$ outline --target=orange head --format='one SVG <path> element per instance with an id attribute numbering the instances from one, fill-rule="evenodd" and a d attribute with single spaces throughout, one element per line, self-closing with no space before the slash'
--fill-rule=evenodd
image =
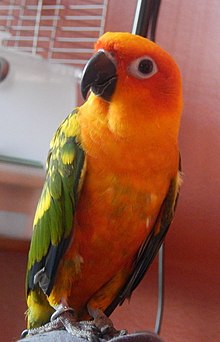
<path id="1" fill-rule="evenodd" d="M 180 116 L 182 109 L 182 89 L 181 76 L 177 65 L 172 57 L 160 47 L 146 38 L 128 33 L 114 33 L 108 32 L 99 38 L 95 46 L 96 53 L 88 63 L 84 70 L 81 86 L 82 92 L 85 98 L 89 90 L 91 90 L 91 97 L 96 102 L 98 97 L 101 102 L 106 102 L 108 114 L 108 121 L 112 130 L 120 130 L 125 132 L 126 122 L 130 121 L 134 131 L 137 122 L 141 125 L 148 121 L 157 120 L 162 117 L 169 117 L 174 119 L 176 128 L 175 132 L 177 134 Z"/>

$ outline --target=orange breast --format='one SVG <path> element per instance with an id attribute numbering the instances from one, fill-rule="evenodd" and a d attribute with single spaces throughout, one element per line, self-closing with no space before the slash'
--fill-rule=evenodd
<path id="1" fill-rule="evenodd" d="M 125 274 L 124 283 L 128 274 L 131 270 L 137 252 L 149 233 L 154 222 L 168 184 L 166 184 L 160 193 L 149 193 L 144 190 L 137 189 L 125 179 L 120 177 L 120 179 L 110 172 L 99 168 L 97 164 L 93 165 L 94 161 L 88 160 L 88 172 L 80 198 L 75 219 L 74 235 L 72 244 L 68 252 L 65 256 L 66 274 L 69 274 L 68 278 L 68 282 L 72 282 L 71 290 L 68 296 L 68 303 L 74 307 L 78 312 L 85 310 L 85 306 L 88 300 L 123 269 L 128 270 Z M 70 271 L 69 265 L 71 260 L 80 260 L 79 272 L 74 274 Z M 111 297 L 111 287 L 106 295 Z M 120 282 L 117 286 L 122 286 Z"/>
<path id="2" fill-rule="evenodd" d="M 145 133 L 141 136 L 136 133 L 133 137 L 122 138 L 115 136 L 108 126 L 108 117 L 104 115 L 107 104 L 103 103 L 92 110 L 88 110 L 88 100 L 84 111 L 82 110 L 80 119 L 82 144 L 87 156 L 87 170 L 75 217 L 73 241 L 63 260 L 60 265 L 56 283 L 53 291 L 49 299 L 52 302 L 59 302 L 60 298 L 67 297 L 68 302 L 78 313 L 80 318 L 85 318 L 82 313 L 85 309 L 87 302 L 93 298 L 104 285 L 111 284 L 112 279 L 123 270 L 125 271 L 119 281 L 106 288 L 105 297 L 111 298 L 116 287 L 121 287 L 127 278 L 139 249 L 151 230 L 165 196 L 169 187 L 171 178 L 176 174 L 178 166 L 178 153 L 176 140 L 172 134 L 167 135 L 155 122 L 151 123 L 151 129 L 148 133 L 147 139 Z M 98 102 L 98 98 L 93 100 Z"/>

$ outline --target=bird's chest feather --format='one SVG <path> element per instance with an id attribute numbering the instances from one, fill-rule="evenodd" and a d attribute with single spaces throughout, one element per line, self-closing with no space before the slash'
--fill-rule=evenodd
<path id="1" fill-rule="evenodd" d="M 165 188 L 158 192 L 158 187 L 152 186 L 155 192 L 141 186 L 137 186 L 137 182 L 132 182 L 128 175 L 120 176 L 111 171 L 103 169 L 96 165 L 91 166 L 88 160 L 88 165 L 87 172 L 78 203 L 74 222 L 73 237 L 71 245 L 65 256 L 65 262 L 68 268 L 69 262 L 73 266 L 74 270 L 71 277 L 73 284 L 71 292 L 71 298 L 74 298 L 74 305 L 80 307 L 84 300 L 89 298 L 103 286 L 116 276 L 122 270 L 130 272 L 140 247 L 147 237 L 155 221 L 162 201 L 164 197 Z M 81 260 L 76 274 L 75 267 L 75 261 Z M 80 298 L 82 292 L 85 298 Z"/>
<path id="2" fill-rule="evenodd" d="M 119 258 L 125 256 L 130 256 L 134 254 L 148 235 L 155 220 L 162 200 L 163 192 L 159 193 L 150 192 L 145 189 L 139 188 L 125 177 L 119 177 L 112 173 L 101 170 L 98 171 L 89 169 L 81 194 L 77 209 L 75 224 L 75 234 L 74 239 L 82 256 L 91 260 L 96 260 L 96 256 L 100 253 L 106 254 L 109 260 L 117 254 Z"/>

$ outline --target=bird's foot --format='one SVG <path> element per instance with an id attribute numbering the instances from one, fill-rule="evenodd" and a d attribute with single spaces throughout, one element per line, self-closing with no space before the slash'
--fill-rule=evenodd
<path id="1" fill-rule="evenodd" d="M 48 332 L 56 330 L 65 330 L 69 333 L 79 338 L 81 338 L 91 342 L 99 342 L 100 340 L 104 340 L 108 341 L 114 337 L 125 335 L 127 334 L 126 330 L 116 330 L 113 325 L 112 321 L 100 310 L 96 310 L 92 311 L 92 317 L 95 319 L 91 321 L 77 321 L 74 314 L 74 310 L 65 306 L 66 307 L 59 307 L 51 317 L 51 321 L 43 326 L 33 329 L 26 330 L 22 333 L 21 337 L 31 336 Z"/>
<path id="2" fill-rule="evenodd" d="M 60 330 L 64 329 L 62 322 L 61 323 L 58 317 L 57 319 L 52 322 L 50 322 L 37 328 L 29 329 L 24 330 L 21 334 L 21 338 L 23 338 L 27 336 L 31 336 L 48 332 L 56 330 Z"/>
<path id="3" fill-rule="evenodd" d="M 52 316 L 50 322 L 40 327 L 23 331 L 20 338 L 29 337 L 35 335 L 42 334 L 53 331 L 58 330 L 65 330 L 69 333 L 76 337 L 84 339 L 91 342 L 99 342 L 101 337 L 99 329 L 91 322 L 77 322 L 77 321 L 74 315 L 71 311 L 66 310 L 58 313 L 57 310 Z"/>
<path id="4" fill-rule="evenodd" d="M 61 324 L 63 329 L 64 329 L 69 333 L 76 337 L 85 339 L 92 342 L 96 342 L 99 341 L 99 332 L 97 328 L 97 327 L 92 324 L 86 324 L 83 322 L 78 322 L 76 318 L 75 311 L 67 305 L 63 303 L 61 303 L 56 309 L 54 313 L 51 317 L 51 323 L 58 321 L 60 325 Z"/>
<path id="5" fill-rule="evenodd" d="M 67 312 L 60 314 L 59 319 L 62 324 L 63 327 L 66 331 L 74 336 L 87 340 L 91 342 L 99 342 L 99 337 L 100 339 L 101 335 L 98 329 L 95 325 L 88 321 L 84 322 L 77 322 L 73 315 Z"/>
<path id="6" fill-rule="evenodd" d="M 125 330 L 119 330 L 115 329 L 113 323 L 110 318 L 105 315 L 101 310 L 97 309 L 93 310 L 95 309 L 88 308 L 88 310 L 90 314 L 94 319 L 93 321 L 85 322 L 86 323 L 88 323 L 94 326 L 98 329 L 100 337 L 105 340 L 109 340 L 113 338 L 113 337 L 122 336 L 127 334 L 127 331 Z M 81 322 L 82 325 L 84 322 Z"/>
<path id="7" fill-rule="evenodd" d="M 61 305 L 53 315 L 52 314 L 51 321 L 59 318 L 63 325 L 66 331 L 77 337 L 85 339 L 89 341 L 96 342 L 103 340 L 109 340 L 115 337 L 124 335 L 128 334 L 126 330 L 116 330 L 114 327 L 112 322 L 101 310 L 88 307 L 89 314 L 93 317 L 93 321 L 77 321 L 74 315 L 74 310 L 65 305 Z"/>
<path id="8" fill-rule="evenodd" d="M 31 336 L 35 335 L 52 331 L 57 330 L 65 329 L 65 328 L 62 322 L 59 317 L 62 314 L 70 312 L 74 312 L 74 310 L 66 305 L 65 305 L 61 303 L 56 309 L 56 310 L 51 317 L 50 322 L 37 328 L 29 329 L 24 330 L 21 334 L 21 338 L 23 338 L 27 336 Z"/>

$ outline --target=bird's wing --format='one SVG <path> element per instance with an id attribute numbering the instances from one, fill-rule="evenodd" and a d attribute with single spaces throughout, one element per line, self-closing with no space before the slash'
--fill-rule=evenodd
<path id="1" fill-rule="evenodd" d="M 80 189 L 82 184 L 86 168 L 85 157 L 84 153 L 77 139 L 79 133 L 79 129 L 77 117 L 77 109 L 63 121 L 53 137 L 47 161 L 46 179 L 37 208 L 34 220 L 33 234 L 29 253 L 27 274 L 26 281 L 26 289 L 27 295 L 38 283 L 45 294 L 49 295 L 52 289 L 59 262 L 68 246 L 72 236 L 74 213 L 75 212 Z"/>
<path id="2" fill-rule="evenodd" d="M 127 282 L 124 287 L 119 294 L 107 308 L 104 313 L 108 316 L 113 312 L 117 305 L 121 305 L 126 298 L 129 298 L 144 276 L 149 267 L 152 263 L 159 250 L 160 247 L 165 237 L 171 223 L 173 219 L 178 198 L 180 183 L 181 185 L 181 165 L 179 165 L 179 170 L 175 178 L 171 180 L 169 189 L 167 194 L 163 202 L 158 215 L 156 221 L 150 234 L 145 241 L 141 247 L 138 254 L 134 264 L 133 270 Z"/>

